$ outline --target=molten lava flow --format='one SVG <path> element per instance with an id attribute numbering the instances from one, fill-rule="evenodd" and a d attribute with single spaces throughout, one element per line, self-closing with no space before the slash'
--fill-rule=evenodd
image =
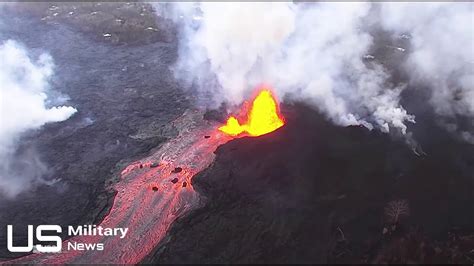
<path id="1" fill-rule="evenodd" d="M 219 130 L 232 136 L 236 136 L 243 133 L 246 133 L 251 136 L 260 136 L 274 131 L 284 125 L 283 117 L 279 113 L 278 106 L 271 92 L 264 88 L 253 101 L 250 111 L 247 115 L 247 122 L 241 125 L 235 116 L 228 118 L 226 125 L 220 127 Z"/>
<path id="2" fill-rule="evenodd" d="M 166 236 L 168 231 L 176 220 L 201 206 L 202 200 L 200 194 L 193 189 L 192 182 L 194 175 L 209 167 L 214 160 L 216 148 L 233 138 L 218 132 L 202 120 L 202 112 L 192 111 L 184 114 L 173 122 L 179 132 L 177 137 L 172 139 L 165 143 L 148 157 L 132 164 L 125 168 L 114 186 L 116 194 L 109 212 L 99 225 L 108 228 L 125 227 L 129 229 L 124 238 L 96 235 L 75 235 L 62 243 L 63 250 L 58 253 L 35 253 L 22 257 L 7 261 L 0 260 L 0 266 L 15 264 L 114 264 L 138 264 L 149 255 L 154 253 L 155 248 Z M 104 250 L 100 251 L 89 247 L 98 243 L 104 243 Z M 85 248 L 70 248 L 70 244 L 77 245 Z"/>

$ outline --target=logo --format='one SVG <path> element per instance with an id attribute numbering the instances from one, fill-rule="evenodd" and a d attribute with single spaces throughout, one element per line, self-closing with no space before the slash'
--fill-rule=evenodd
<path id="1" fill-rule="evenodd" d="M 57 233 L 62 233 L 62 228 L 58 225 L 39 225 L 36 229 L 36 239 L 39 241 L 56 242 L 56 245 L 45 245 L 37 244 L 35 247 L 36 251 L 41 252 L 60 252 L 62 248 L 62 240 L 60 236 L 43 235 L 43 232 L 48 231 L 53 231 Z M 13 225 L 7 225 L 7 247 L 10 252 L 30 252 L 34 250 L 33 241 L 33 226 L 28 224 L 28 237 L 27 246 L 13 246 Z"/>
<path id="2" fill-rule="evenodd" d="M 57 234 L 62 233 L 62 228 L 58 225 L 41 225 L 37 226 L 35 232 L 32 224 L 27 226 L 28 231 L 27 246 L 13 246 L 13 225 L 7 225 L 7 247 L 10 252 L 25 252 L 48 253 L 61 252 L 63 243 L 62 238 L 58 235 L 51 235 L 55 233 Z M 78 236 L 93 236 L 116 237 L 125 238 L 129 228 L 109 228 L 93 225 L 84 225 L 82 226 L 68 226 L 67 231 L 69 237 Z M 68 250 L 91 250 L 104 251 L 104 243 L 82 243 L 74 241 L 71 239 L 64 244 Z M 34 236 L 39 243 L 43 242 L 54 243 L 56 244 L 43 245 L 41 244 L 33 245 L 34 241 Z"/>

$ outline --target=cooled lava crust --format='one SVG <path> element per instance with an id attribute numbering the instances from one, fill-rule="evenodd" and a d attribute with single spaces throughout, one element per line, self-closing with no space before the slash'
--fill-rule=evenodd
<path id="1" fill-rule="evenodd" d="M 341 127 L 333 125 L 312 109 L 299 105 L 283 105 L 282 110 L 287 122 L 285 126 L 267 135 L 234 139 L 216 150 L 217 157 L 211 166 L 196 176 L 192 181 L 196 191 L 208 198 L 205 206 L 178 220 L 158 247 L 142 262 L 173 263 L 314 263 L 337 262 L 447 262 L 451 261 L 466 262 L 467 257 L 449 257 L 445 251 L 450 246 L 449 237 L 454 231 L 467 235 L 473 232 L 474 172 L 473 151 L 466 145 L 453 139 L 435 125 L 425 123 L 424 128 L 411 127 L 427 155 L 418 157 L 401 138 L 355 126 Z M 395 226 L 386 222 L 385 206 L 394 200 L 407 200 L 411 211 L 399 220 Z M 442 251 L 437 254 L 436 242 Z"/>

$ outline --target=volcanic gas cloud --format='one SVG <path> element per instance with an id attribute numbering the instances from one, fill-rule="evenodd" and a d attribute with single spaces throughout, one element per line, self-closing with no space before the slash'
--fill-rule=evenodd
<path id="1" fill-rule="evenodd" d="M 227 121 L 226 125 L 220 127 L 219 130 L 232 136 L 235 136 L 246 133 L 250 136 L 260 136 L 274 131 L 284 125 L 284 121 L 283 117 L 279 112 L 278 104 L 270 90 L 266 88 L 261 88 L 261 89 L 257 96 L 253 100 L 249 111 L 248 108 L 249 104 L 244 102 L 244 118 L 246 114 L 246 123 L 241 124 L 235 116 L 230 116 Z"/>

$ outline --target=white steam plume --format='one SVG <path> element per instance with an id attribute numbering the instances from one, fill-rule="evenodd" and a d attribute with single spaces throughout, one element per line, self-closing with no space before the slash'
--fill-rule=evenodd
<path id="1" fill-rule="evenodd" d="M 19 140 L 22 134 L 30 130 L 38 129 L 43 125 L 50 122 L 57 122 L 65 120 L 76 112 L 75 108 L 67 106 L 47 107 L 47 93 L 49 86 L 48 81 L 53 72 L 53 65 L 52 58 L 46 54 L 40 55 L 37 61 L 32 61 L 24 48 L 12 40 L 0 44 L 0 171 L 0 194 L 9 197 L 13 197 L 23 191 L 28 189 L 36 182 L 41 181 L 41 173 L 45 172 L 45 167 L 31 151 L 21 158 L 13 158 L 17 149 Z M 18 170 L 20 164 L 24 169 Z"/>
<path id="2" fill-rule="evenodd" d="M 405 67 L 412 80 L 416 84 L 427 85 L 431 91 L 431 97 L 430 101 L 438 115 L 447 118 L 454 118 L 459 115 L 469 117 L 471 130 L 474 126 L 474 3 L 385 3 L 381 9 L 382 24 L 384 28 L 398 34 L 407 32 L 411 34 L 411 52 L 406 63 Z M 461 135 L 470 142 L 474 144 L 474 137 L 473 132 L 461 131 Z M 450 124 L 448 128 L 456 129 L 456 124 Z"/>
<path id="3" fill-rule="evenodd" d="M 376 4 L 364 3 L 316 3 L 304 4 L 282 3 L 202 3 L 198 4 L 178 3 L 173 6 L 173 19 L 181 26 L 179 59 L 175 67 L 175 74 L 214 106 L 224 102 L 237 105 L 248 96 L 257 84 L 266 83 L 273 86 L 280 98 L 284 96 L 309 102 L 336 123 L 342 125 L 363 125 L 370 129 L 377 128 L 385 132 L 395 128 L 405 134 L 407 122 L 414 122 L 414 116 L 407 113 L 400 103 L 400 92 L 407 87 L 399 84 L 395 86 L 387 82 L 389 75 L 383 66 L 373 61 L 363 59 L 373 44 L 371 26 L 394 32 L 396 37 L 403 33 L 412 35 L 405 62 L 400 66 L 409 76 L 412 87 L 419 85 L 430 88 L 432 92 L 430 101 L 436 113 L 444 117 L 467 116 L 473 128 L 474 106 L 473 72 L 474 64 L 474 50 L 473 3 L 380 3 L 380 9 L 371 9 Z M 466 140 L 474 140 L 473 134 L 469 130 L 462 133 Z M 158 11 L 163 11 L 163 5 L 156 5 Z"/>
<path id="4" fill-rule="evenodd" d="M 368 65 L 363 62 L 363 58 L 372 44 L 372 37 L 365 31 L 363 20 L 369 13 L 370 3 L 329 3 L 307 4 L 279 3 L 203 3 L 199 5 L 202 15 L 197 23 L 196 17 L 189 16 L 195 11 L 195 5 L 182 3 L 175 6 L 181 16 L 175 17 L 183 27 L 179 59 L 175 69 L 178 76 L 207 96 L 211 96 L 214 103 L 228 102 L 232 104 L 238 104 L 247 97 L 257 84 L 266 83 L 271 85 L 279 96 L 289 96 L 309 101 L 336 123 L 342 125 L 363 125 L 371 129 L 375 127 L 387 132 L 392 128 L 398 128 L 405 134 L 407 121 L 414 122 L 414 117 L 408 114 L 399 104 L 399 94 L 403 87 L 395 88 L 387 82 L 387 75 L 382 67 L 374 63 Z"/>

